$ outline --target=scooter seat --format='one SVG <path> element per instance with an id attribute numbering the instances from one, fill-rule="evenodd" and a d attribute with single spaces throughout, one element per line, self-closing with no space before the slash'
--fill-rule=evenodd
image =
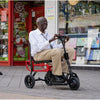
<path id="1" fill-rule="evenodd" d="M 32 56 L 31 58 L 34 62 L 34 63 L 38 64 L 41 63 L 49 63 L 53 61 L 51 60 L 46 60 L 38 61 L 34 60 L 34 58 Z"/>
<path id="2" fill-rule="evenodd" d="M 53 61 L 50 60 L 45 60 L 41 61 L 34 61 L 34 63 L 49 63 Z"/>

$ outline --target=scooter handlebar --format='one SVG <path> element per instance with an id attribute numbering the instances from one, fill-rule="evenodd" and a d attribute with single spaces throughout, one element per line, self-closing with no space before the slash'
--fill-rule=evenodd
<path id="1" fill-rule="evenodd" d="M 68 36 L 63 35 L 60 35 L 56 37 L 62 41 L 65 41 L 63 40 L 68 41 L 69 40 L 69 36 L 67 35 Z"/>

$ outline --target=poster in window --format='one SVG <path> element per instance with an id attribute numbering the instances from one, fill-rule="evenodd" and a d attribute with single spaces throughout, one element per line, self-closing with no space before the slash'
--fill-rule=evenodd
<path id="1" fill-rule="evenodd" d="M 6 22 L 7 20 L 7 11 L 1 11 L 1 20 L 2 22 Z"/>

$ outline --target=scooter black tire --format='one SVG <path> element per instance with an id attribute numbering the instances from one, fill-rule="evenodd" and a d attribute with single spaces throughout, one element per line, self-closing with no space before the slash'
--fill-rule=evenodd
<path id="1" fill-rule="evenodd" d="M 51 80 L 50 79 L 52 75 L 51 71 L 50 71 L 46 73 L 45 77 L 45 81 L 46 85 L 51 86 L 52 86 Z"/>
<path id="2" fill-rule="evenodd" d="M 24 80 L 25 86 L 28 88 L 33 88 L 35 84 L 35 81 L 34 76 L 30 75 L 27 75 Z"/>
<path id="3" fill-rule="evenodd" d="M 74 77 L 70 79 L 69 86 L 71 90 L 78 90 L 80 86 L 80 82 L 78 78 L 76 77 Z"/>

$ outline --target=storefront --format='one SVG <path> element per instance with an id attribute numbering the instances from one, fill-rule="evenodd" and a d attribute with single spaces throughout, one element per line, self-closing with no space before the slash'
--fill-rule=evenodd
<path id="1" fill-rule="evenodd" d="M 8 66 L 21 65 L 25 65 L 25 62 L 28 58 L 28 34 L 31 30 L 36 29 L 36 25 L 35 21 L 37 17 L 42 16 L 44 16 L 44 1 L 17 1 L 4 0 L 0 1 L 0 66 Z"/>
<path id="2" fill-rule="evenodd" d="M 66 46 L 72 46 L 75 50 L 75 55 L 73 59 L 73 65 L 76 66 L 80 65 L 87 66 L 99 66 L 100 64 L 100 2 L 95 0 L 89 1 L 91 0 L 83 1 L 76 0 L 76 2 L 71 3 L 70 0 L 66 1 L 60 0 L 52 0 L 52 2 L 48 0 L 44 0 L 18 1 L 13 1 L 3 0 L 1 1 L 0 2 L 0 66 L 8 66 L 21 65 L 25 65 L 25 61 L 29 58 L 28 43 L 28 33 L 32 30 L 36 29 L 36 18 L 40 16 L 45 16 L 47 19 L 49 24 L 48 25 L 47 31 L 52 35 L 56 33 L 69 35 L 70 39 L 68 43 L 66 43 Z"/>

